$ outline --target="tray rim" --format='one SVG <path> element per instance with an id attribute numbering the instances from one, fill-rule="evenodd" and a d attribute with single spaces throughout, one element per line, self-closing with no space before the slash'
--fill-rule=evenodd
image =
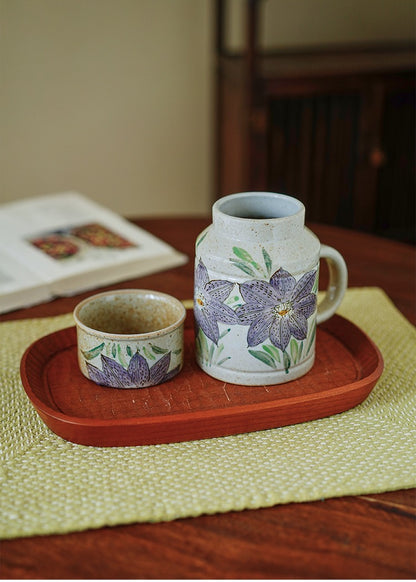
<path id="1" fill-rule="evenodd" d="M 173 425 L 185 422 L 191 419 L 196 420 L 204 420 L 224 418 L 237 418 L 245 415 L 249 412 L 265 412 L 299 404 L 305 401 L 305 395 L 300 395 L 250 404 L 242 404 L 225 408 L 215 408 L 150 416 L 122 417 L 115 419 L 101 419 L 90 416 L 82 417 L 67 414 L 51 407 L 33 393 L 30 381 L 26 372 L 26 363 L 32 352 L 38 345 L 50 339 L 51 336 L 64 335 L 69 337 L 72 333 L 75 341 L 69 342 L 67 346 L 61 346 L 55 351 L 51 351 L 50 358 L 63 349 L 67 349 L 76 344 L 76 326 L 69 326 L 40 337 L 27 347 L 21 359 L 20 368 L 20 375 L 24 389 L 30 401 L 47 426 L 57 434 L 62 436 L 46 422 L 48 418 L 68 426 L 78 427 L 86 429 L 110 429 L 140 426 L 144 428 L 160 424 L 167 425 Z M 307 402 L 318 401 L 325 398 L 354 393 L 366 386 L 368 389 L 361 400 L 355 406 L 364 400 L 371 391 L 383 372 L 384 366 L 383 356 L 375 343 L 362 329 L 345 317 L 335 314 L 330 320 L 319 325 L 342 342 L 341 338 L 330 329 L 337 325 L 350 326 L 364 338 L 376 356 L 376 366 L 371 373 L 350 383 L 307 395 Z M 248 387 L 254 390 L 260 387 Z M 205 373 L 200 369 L 201 374 Z"/>

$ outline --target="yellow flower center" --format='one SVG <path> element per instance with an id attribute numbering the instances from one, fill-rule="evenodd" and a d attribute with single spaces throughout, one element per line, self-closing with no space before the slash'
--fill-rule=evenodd
<path id="1" fill-rule="evenodd" d="M 204 308 L 206 304 L 206 299 L 202 291 L 200 290 L 198 290 L 196 294 L 195 300 L 195 304 L 200 308 Z"/>
<path id="2" fill-rule="evenodd" d="M 276 315 L 282 317 L 286 315 L 291 311 L 292 307 L 290 302 L 286 302 L 277 305 L 274 310 Z"/>

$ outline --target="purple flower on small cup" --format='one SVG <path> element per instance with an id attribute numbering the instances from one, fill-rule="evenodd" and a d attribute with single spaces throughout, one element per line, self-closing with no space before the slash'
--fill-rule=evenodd
<path id="1" fill-rule="evenodd" d="M 209 280 L 208 272 L 201 259 L 196 267 L 195 276 L 195 286 L 194 309 L 196 324 L 203 332 L 203 333 L 217 345 L 219 338 L 219 331 L 218 322 L 229 324 L 238 324 L 239 320 L 236 314 L 231 308 L 223 303 L 229 296 L 234 285 L 232 282 L 225 280 Z"/>
<path id="2" fill-rule="evenodd" d="M 235 310 L 242 325 L 250 325 L 247 335 L 248 346 L 252 347 L 261 344 L 268 338 L 278 348 L 284 352 L 288 344 L 291 336 L 299 340 L 306 339 L 308 328 L 307 319 L 313 314 L 316 308 L 316 294 L 311 292 L 316 278 L 316 271 L 311 271 L 303 275 L 298 282 L 289 272 L 279 268 L 272 276 L 268 282 L 257 279 L 240 284 L 240 292 L 246 303 Z"/>
<path id="3" fill-rule="evenodd" d="M 87 362 L 86 363 L 90 379 L 98 384 L 110 387 L 123 388 L 139 388 L 156 385 L 168 380 L 177 373 L 179 367 L 168 372 L 171 358 L 171 352 L 167 353 L 160 358 L 156 363 L 149 367 L 147 360 L 137 352 L 131 359 L 127 369 L 122 366 L 116 361 L 106 356 L 101 355 L 102 370 Z"/>

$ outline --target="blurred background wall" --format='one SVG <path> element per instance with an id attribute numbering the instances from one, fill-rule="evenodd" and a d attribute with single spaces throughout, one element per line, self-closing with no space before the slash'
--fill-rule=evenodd
<path id="1" fill-rule="evenodd" d="M 260 45 L 264 49 L 310 47 L 324 45 L 328 47 L 339 44 L 374 43 L 385 43 L 415 39 L 415 0 L 264 0 L 261 4 Z M 244 43 L 243 0 L 228 0 L 230 13 L 229 22 L 229 49 L 239 49 Z"/>
<path id="2" fill-rule="evenodd" d="M 1 0 L 1 39 L 2 79 L 0 175 L 0 202 L 28 196 L 75 189 L 126 215 L 201 213 L 207 209 L 210 195 L 210 90 L 209 1 L 203 0 Z"/>
<path id="3" fill-rule="evenodd" d="M 208 212 L 214 195 L 213 156 L 214 115 L 213 0 L 0 0 L 1 14 L 0 48 L 1 70 L 0 140 L 0 203 L 30 196 L 75 189 L 127 216 L 202 214 Z M 326 43 L 403 40 L 414 38 L 414 0 L 270 0 L 265 3 L 262 41 L 265 45 L 292 47 Z M 230 7 L 231 45 L 240 48 L 244 29 L 242 0 L 232 0 Z"/>

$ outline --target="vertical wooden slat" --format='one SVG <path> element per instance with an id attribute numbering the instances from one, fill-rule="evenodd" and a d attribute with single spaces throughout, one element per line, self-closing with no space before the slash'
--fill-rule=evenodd
<path id="1" fill-rule="evenodd" d="M 341 123 L 339 127 L 339 139 L 342 147 L 340 151 L 339 176 L 339 182 L 342 186 L 339 191 L 339 211 L 335 218 L 335 224 L 347 227 L 352 225 L 353 221 L 354 176 L 357 161 L 356 157 L 357 139 L 358 121 L 360 114 L 360 100 L 357 95 L 343 97 L 343 105 L 340 114 Z"/>
<path id="2" fill-rule="evenodd" d="M 359 97 L 355 95 L 315 95 L 303 97 L 287 97 L 275 99 L 271 107 L 271 123 L 273 127 L 270 144 L 269 157 L 271 168 L 269 175 L 269 189 L 282 191 L 299 198 L 307 205 L 308 219 L 345 226 L 352 226 L 353 182 L 356 161 L 355 152 L 357 137 L 357 121 L 359 113 Z"/>
<path id="3" fill-rule="evenodd" d="M 320 219 L 320 215 L 324 216 L 323 199 L 323 192 L 325 181 L 325 170 L 327 154 L 327 123 L 326 119 L 327 113 L 326 98 L 322 97 L 316 101 L 314 132 L 314 148 L 312 154 L 312 198 L 313 202 L 311 206 L 310 219 L 315 221 Z"/>
<path id="4" fill-rule="evenodd" d="M 338 95 L 334 95 L 326 100 L 327 134 L 325 149 L 325 166 L 323 172 L 323 180 L 321 196 L 321 211 L 324 218 L 324 222 L 331 224 L 335 223 L 335 217 L 338 212 L 339 192 L 343 185 L 338 182 L 338 170 L 339 166 L 342 161 L 340 158 L 341 146 L 339 139 L 339 111 L 340 107 Z"/>
<path id="5" fill-rule="evenodd" d="M 386 96 L 384 120 L 382 132 L 381 150 L 378 158 L 379 168 L 379 175 L 375 230 L 378 234 L 398 239 L 412 244 L 416 244 L 416 176 L 415 166 L 416 152 L 415 135 L 416 113 L 415 92 L 408 89 L 392 90 Z M 378 162 L 376 157 L 372 163 Z M 396 130 L 402 128 L 400 132 Z"/>
<path id="6" fill-rule="evenodd" d="M 287 153 L 287 193 L 295 197 L 298 197 L 298 177 L 299 167 L 302 163 L 299 153 L 299 143 L 300 125 L 299 121 L 300 101 L 299 99 L 295 99 L 287 102 L 288 115 L 287 120 L 287 136 L 288 140 Z"/>
<path id="7" fill-rule="evenodd" d="M 244 166 L 247 172 L 247 181 L 248 189 L 253 190 L 260 186 L 258 178 L 260 176 L 259 165 L 262 161 L 258 151 L 263 149 L 257 134 L 262 131 L 260 125 L 262 123 L 260 107 L 261 107 L 261 91 L 259 87 L 259 79 L 257 74 L 258 52 L 258 4 L 257 0 L 246 0 L 246 46 L 244 58 L 245 66 L 244 77 L 245 90 L 244 92 L 247 103 L 247 116 L 243 121 L 246 125 L 245 129 L 247 137 L 246 159 Z"/>
<path id="8" fill-rule="evenodd" d="M 311 185 L 311 168 L 313 144 L 313 118 L 314 114 L 313 101 L 311 98 L 306 98 L 301 101 L 302 110 L 301 111 L 301 118 L 299 144 L 299 154 L 300 166 L 298 176 L 298 194 L 308 209 L 310 199 Z M 309 210 L 308 212 L 308 217 L 309 219 Z"/>
<path id="9" fill-rule="evenodd" d="M 384 102 L 384 89 L 381 83 L 374 83 L 367 92 L 363 93 L 363 115 L 360 116 L 359 139 L 357 149 L 358 153 L 357 157 L 356 176 L 354 188 L 354 214 L 352 227 L 359 230 L 374 231 L 376 211 L 376 190 L 379 170 L 370 163 L 370 153 L 374 147 L 380 147 L 380 139 Z"/>

